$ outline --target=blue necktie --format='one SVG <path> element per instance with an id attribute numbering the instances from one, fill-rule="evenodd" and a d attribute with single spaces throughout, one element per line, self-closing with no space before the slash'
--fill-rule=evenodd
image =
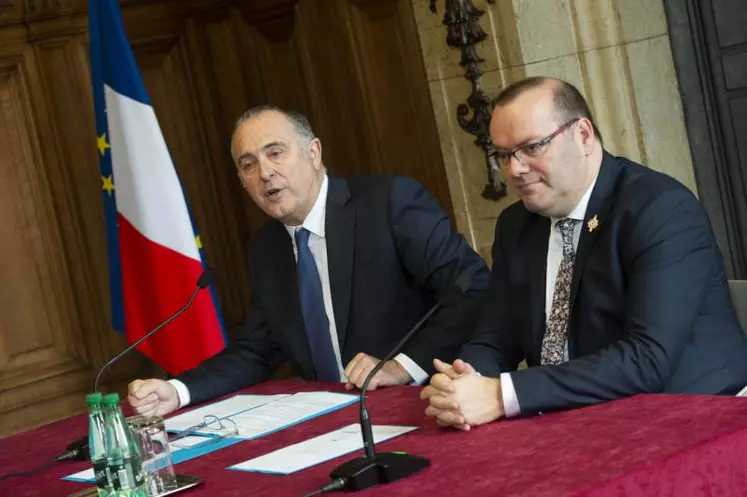
<path id="1" fill-rule="evenodd" d="M 295 239 L 297 251 L 297 276 L 301 309 L 312 359 L 317 376 L 318 381 L 340 382 L 340 376 L 331 338 L 329 322 L 325 311 L 321 281 L 317 267 L 308 245 L 310 232 L 302 227 L 295 231 Z"/>

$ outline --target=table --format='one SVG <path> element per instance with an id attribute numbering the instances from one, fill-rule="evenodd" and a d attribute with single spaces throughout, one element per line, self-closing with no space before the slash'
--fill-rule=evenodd
<path id="1" fill-rule="evenodd" d="M 407 479 L 358 492 L 362 496 L 555 496 L 747 496 L 747 398 L 667 395 L 641 395 L 593 407 L 489 424 L 466 432 L 442 429 L 424 415 L 425 404 L 419 399 L 419 388 L 402 386 L 370 392 L 368 404 L 374 424 L 419 425 L 419 430 L 380 444 L 380 450 L 402 450 L 430 458 L 432 466 Z M 178 472 L 198 475 L 206 480 L 201 486 L 181 494 L 187 496 L 302 496 L 327 483 L 330 470 L 359 452 L 286 476 L 242 472 L 224 469 L 229 466 L 358 421 L 357 404 L 255 440 L 243 442 L 176 466 Z M 80 415 L 0 440 L 0 473 L 30 468 L 61 453 L 69 441 L 87 432 L 87 416 Z M 88 467 L 85 463 L 64 462 L 33 476 L 0 481 L 0 495 L 19 497 L 64 496 L 85 488 L 84 484 L 59 480 L 64 476 Z M 245 390 L 244 393 L 267 394 L 319 390 L 344 391 L 342 385 L 294 381 L 273 381 Z"/>

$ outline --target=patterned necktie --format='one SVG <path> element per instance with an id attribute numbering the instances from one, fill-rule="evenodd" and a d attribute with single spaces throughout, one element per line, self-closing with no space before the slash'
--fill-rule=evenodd
<path id="1" fill-rule="evenodd" d="M 330 333 L 330 328 L 325 309 L 321 281 L 317 267 L 308 245 L 310 232 L 303 227 L 295 231 L 295 238 L 297 250 L 297 277 L 301 309 L 312 359 L 318 381 L 340 382 L 340 375 Z"/>
<path id="2" fill-rule="evenodd" d="M 559 364 L 564 362 L 564 355 L 569 317 L 570 298 L 575 252 L 573 241 L 574 228 L 581 221 L 574 219 L 564 218 L 555 223 L 562 236 L 563 254 L 558 270 L 554 291 L 551 310 L 542 344 L 541 359 L 541 364 Z"/>

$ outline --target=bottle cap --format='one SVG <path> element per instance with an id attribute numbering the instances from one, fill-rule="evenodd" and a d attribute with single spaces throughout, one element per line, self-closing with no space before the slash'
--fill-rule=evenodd
<path id="1" fill-rule="evenodd" d="M 102 398 L 102 394 L 97 392 L 93 393 L 91 393 L 86 396 L 86 403 L 87 407 L 99 406 L 101 404 Z"/>
<path id="2" fill-rule="evenodd" d="M 103 398 L 102 403 L 104 407 L 113 407 L 119 405 L 120 399 L 119 400 L 119 395 L 116 393 L 111 393 L 103 396 Z"/>

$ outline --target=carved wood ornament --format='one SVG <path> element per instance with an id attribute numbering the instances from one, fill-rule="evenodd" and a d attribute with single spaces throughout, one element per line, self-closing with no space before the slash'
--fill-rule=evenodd
<path id="1" fill-rule="evenodd" d="M 488 37 L 478 21 L 485 12 L 476 8 L 471 0 L 445 0 L 445 6 L 443 23 L 448 27 L 446 41 L 449 46 L 461 49 L 461 65 L 466 69 L 465 76 L 472 84 L 472 91 L 466 102 L 458 105 L 456 110 L 458 123 L 462 129 L 475 136 L 474 144 L 484 150 L 488 180 L 482 193 L 483 198 L 496 201 L 508 194 L 506 185 L 500 176 L 499 166 L 495 156 L 495 151 L 489 135 L 489 127 L 491 112 L 491 100 L 482 87 L 482 75 L 481 64 L 484 60 L 477 54 L 476 45 Z M 430 10 L 436 14 L 436 0 L 430 0 Z M 494 0 L 488 0 L 489 4 L 494 4 Z M 472 118 L 468 118 L 471 112 Z"/>

